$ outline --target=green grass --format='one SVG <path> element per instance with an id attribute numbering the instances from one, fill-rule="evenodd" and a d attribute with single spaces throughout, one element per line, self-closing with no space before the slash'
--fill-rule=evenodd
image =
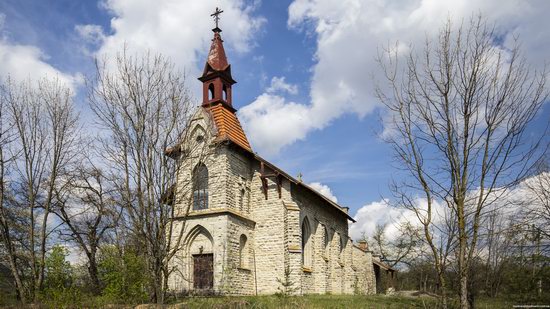
<path id="1" fill-rule="evenodd" d="M 307 296 L 286 297 L 270 296 L 228 297 L 196 297 L 186 298 L 165 306 L 147 305 L 140 305 L 139 309 L 166 309 L 187 308 L 192 309 L 197 308 L 212 309 L 239 309 L 243 308 L 264 309 L 280 308 L 284 309 L 321 308 L 333 308 L 352 309 L 356 308 L 367 309 L 429 308 L 438 308 L 436 299 L 427 297 L 415 298 L 379 295 L 364 296 L 354 295 L 309 295 Z M 22 307 L 14 303 L 8 303 L 0 304 L 1 308 L 110 308 L 114 309 L 123 308 L 132 308 L 136 306 L 120 304 L 112 305 L 100 298 L 83 298 L 79 304 L 56 304 L 47 302 L 40 305 Z M 477 299 L 476 308 L 483 309 L 512 308 L 512 306 L 521 302 L 499 299 Z M 449 309 L 458 308 L 458 302 L 450 300 Z"/>
<path id="2" fill-rule="evenodd" d="M 254 309 L 288 308 L 296 309 L 307 308 L 344 308 L 348 309 L 360 308 L 371 309 L 424 308 L 438 308 L 436 299 L 430 298 L 412 298 L 380 295 L 366 296 L 338 295 L 308 295 L 310 296 L 296 297 L 260 296 L 252 297 L 218 297 L 190 298 L 177 303 L 173 308 L 204 308 L 227 309 L 254 308 Z M 519 303 L 513 301 L 498 299 L 478 299 L 476 302 L 476 308 L 485 309 L 491 309 L 512 308 L 513 305 Z M 458 303 L 451 301 L 449 308 L 458 308 Z"/>
<path id="3" fill-rule="evenodd" d="M 423 304 L 425 301 L 433 303 L 433 300 L 425 300 L 397 297 L 375 296 L 326 295 L 310 295 L 312 296 L 294 297 L 262 296 L 250 297 L 222 297 L 200 298 L 190 298 L 179 303 L 179 308 L 214 308 L 218 309 L 263 308 L 269 309 L 274 308 L 339 308 L 374 308 L 378 309 L 405 308 L 425 308 Z"/>

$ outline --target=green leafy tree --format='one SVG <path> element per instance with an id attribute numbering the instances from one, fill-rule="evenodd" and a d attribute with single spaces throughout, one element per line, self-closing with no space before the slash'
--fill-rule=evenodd
<path id="1" fill-rule="evenodd" d="M 143 257 L 140 256 L 131 250 L 121 250 L 113 246 L 102 247 L 98 267 L 100 279 L 104 286 L 102 292 L 102 294 L 106 301 L 121 303 L 141 303 L 147 301 L 148 297 L 147 288 L 150 283 L 148 279 L 146 263 Z"/>
<path id="2" fill-rule="evenodd" d="M 42 293 L 42 300 L 48 303 L 55 307 L 66 307 L 72 304 L 78 303 L 81 297 L 80 291 L 74 284 L 74 277 L 72 265 L 66 260 L 69 253 L 68 249 L 60 245 L 55 245 L 47 256 L 45 262 L 45 274 L 44 289 Z"/>

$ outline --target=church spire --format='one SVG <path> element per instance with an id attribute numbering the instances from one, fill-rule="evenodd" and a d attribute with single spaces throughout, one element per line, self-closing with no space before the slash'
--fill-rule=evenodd
<path id="1" fill-rule="evenodd" d="M 227 59 L 223 45 L 223 41 L 220 34 L 222 31 L 219 27 L 219 15 L 223 12 L 216 7 L 216 11 L 210 16 L 213 16 L 215 21 L 215 28 L 213 29 L 214 35 L 202 76 L 198 79 L 203 82 L 203 107 L 212 106 L 218 104 L 223 104 L 231 110 L 234 111 L 232 106 L 231 89 L 232 85 L 236 83 L 231 76 L 231 69 Z"/>
<path id="2" fill-rule="evenodd" d="M 239 146 L 247 151 L 252 152 L 250 145 L 235 112 L 237 111 L 232 105 L 232 85 L 236 83 L 231 76 L 231 66 L 228 62 L 223 45 L 223 41 L 220 35 L 222 31 L 219 27 L 219 14 L 223 12 L 217 8 L 213 15 L 215 21 L 214 36 L 204 68 L 202 76 L 198 78 L 203 84 L 203 98 L 202 107 L 211 115 L 213 122 L 216 127 L 216 142 L 224 142 L 228 141 Z"/>

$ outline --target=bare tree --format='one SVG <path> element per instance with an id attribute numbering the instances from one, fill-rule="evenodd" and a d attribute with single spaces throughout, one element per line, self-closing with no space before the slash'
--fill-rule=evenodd
<path id="1" fill-rule="evenodd" d="M 381 259 L 387 263 L 392 267 L 394 267 L 400 264 L 404 264 L 410 267 L 410 259 L 416 258 L 416 250 L 420 244 L 419 233 L 418 229 L 414 227 L 408 222 L 404 222 L 397 225 L 397 231 L 398 235 L 393 239 L 389 239 L 386 234 L 387 224 L 377 225 L 371 242 L 374 246 L 373 250 L 381 255 Z"/>
<path id="2" fill-rule="evenodd" d="M 9 193 L 9 170 L 14 159 L 8 148 L 13 144 L 15 138 L 13 130 L 13 124 L 7 112 L 10 92 L 10 80 L 7 85 L 2 85 L 0 89 L 0 240 L 5 250 L 5 258 L 8 262 L 10 270 L 15 282 L 16 293 L 23 303 L 27 301 L 23 285 L 17 254 L 16 241 L 14 233 L 16 228 L 20 228 L 14 219 L 13 214 L 9 207 L 7 202 Z"/>
<path id="3" fill-rule="evenodd" d="M 535 175 L 527 179 L 522 183 L 527 194 L 527 200 L 521 201 L 518 203 L 522 206 L 528 209 L 527 219 L 532 222 L 536 222 L 539 227 L 541 232 L 545 238 L 550 239 L 550 168 L 545 161 L 543 161 L 535 168 Z"/>
<path id="4" fill-rule="evenodd" d="M 67 229 L 60 229 L 59 233 L 63 239 L 67 239 L 77 244 L 87 258 L 87 268 L 91 283 L 91 292 L 98 296 L 101 291 L 101 286 L 98 274 L 98 267 L 97 254 L 102 244 L 108 240 L 109 232 L 115 228 L 121 215 L 120 196 L 115 184 L 103 170 L 93 163 L 89 155 L 70 173 L 66 175 L 56 188 L 56 206 L 53 211 L 62 221 Z"/>
<path id="5" fill-rule="evenodd" d="M 503 208 L 499 207 L 495 207 L 495 209 L 486 212 L 480 230 L 479 242 L 480 252 L 479 257 L 484 263 L 484 269 L 483 284 L 485 293 L 490 297 L 496 297 L 498 294 L 503 281 L 505 268 L 512 253 L 512 245 L 514 236 L 517 232 L 517 227 L 523 225 L 519 222 L 516 222 L 508 216 Z"/>
<path id="6" fill-rule="evenodd" d="M 103 144 L 102 154 L 112 169 L 112 174 L 118 177 L 116 181 L 124 211 L 123 219 L 129 230 L 144 251 L 151 279 L 151 297 L 154 302 L 163 303 L 168 284 L 167 279 L 171 272 L 170 262 L 180 248 L 184 225 L 171 220 L 177 216 L 176 203 L 183 203 L 175 198 L 175 191 L 182 190 L 182 183 L 176 190 L 177 176 L 182 161 L 166 155 L 165 150 L 177 145 L 177 152 L 182 151 L 183 134 L 194 109 L 185 84 L 185 78 L 174 71 L 172 63 L 160 55 L 128 56 L 126 50 L 117 56 L 115 64 L 110 66 L 104 62 L 97 64 L 97 78 L 89 84 L 89 97 L 90 105 L 102 127 L 108 131 L 108 135 Z"/>
<path id="7" fill-rule="evenodd" d="M 395 193 L 404 206 L 414 211 L 423 228 L 423 234 L 434 256 L 437 270 L 441 273 L 441 266 L 436 264 L 442 252 L 434 241 L 438 236 L 434 226 L 436 215 L 435 203 L 441 203 L 452 212 L 453 221 L 456 225 L 456 247 L 455 254 L 460 281 L 459 291 L 461 308 L 470 308 L 468 282 L 470 263 L 475 255 L 479 236 L 480 223 L 486 207 L 498 199 L 499 193 L 520 181 L 537 158 L 540 139 L 533 140 L 525 134 L 527 125 L 534 119 L 548 95 L 546 87 L 546 72 L 532 72 L 521 55 L 518 44 L 509 49 L 498 46 L 494 30 L 480 17 L 472 18 L 469 24 L 453 28 L 450 21 L 442 28 L 435 43 L 428 40 L 418 55 L 414 48 L 406 57 L 405 63 L 401 67 L 397 51 L 388 49 L 379 59 L 382 68 L 386 74 L 388 88 L 378 88 L 377 93 L 379 98 L 388 108 L 390 115 L 388 141 L 393 147 L 397 160 L 410 177 L 395 187 Z M 425 198 L 427 204 L 420 208 L 413 198 L 419 195 Z M 442 292 L 446 286 L 444 277 L 440 276 Z"/>
<path id="8" fill-rule="evenodd" d="M 13 125 L 13 144 L 10 154 L 13 158 L 13 172 L 11 173 L 9 202 L 12 213 L 12 224 L 5 233 L 18 235 L 12 254 L 18 258 L 19 278 L 29 278 L 21 282 L 22 286 L 18 286 L 21 299 L 26 300 L 25 293 L 34 301 L 43 287 L 45 271 L 45 259 L 47 248 L 47 240 L 51 232 L 48 225 L 54 201 L 54 189 L 59 178 L 65 171 L 65 167 L 69 165 L 75 151 L 75 142 L 78 138 L 78 116 L 73 107 L 71 91 L 58 80 L 44 79 L 35 84 L 29 81 L 17 84 L 9 82 L 4 88 L 3 99 Z"/>

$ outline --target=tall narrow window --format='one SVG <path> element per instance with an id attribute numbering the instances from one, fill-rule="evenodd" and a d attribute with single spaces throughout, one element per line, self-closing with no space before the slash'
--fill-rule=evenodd
<path id="1" fill-rule="evenodd" d="M 214 84 L 210 84 L 208 88 L 209 90 L 209 100 L 213 100 L 215 95 L 214 86 Z"/>
<path id="2" fill-rule="evenodd" d="M 223 98 L 226 102 L 227 100 L 227 89 L 226 85 L 223 85 L 223 89 L 222 87 L 223 93 Z"/>
<path id="3" fill-rule="evenodd" d="M 248 251 L 249 251 L 247 243 L 247 239 L 246 235 L 242 234 L 240 237 L 240 247 L 239 254 L 240 264 L 240 268 L 244 268 L 247 269 L 248 267 L 248 259 L 249 261 L 248 255 Z"/>
<path id="4" fill-rule="evenodd" d="M 311 230 L 309 222 L 309 221 L 306 216 L 303 221 L 302 226 L 302 261 L 303 267 L 310 268 L 312 265 L 312 251 Z"/>
<path id="5" fill-rule="evenodd" d="M 200 163 L 194 168 L 193 175 L 193 210 L 208 209 L 208 170 L 204 164 Z"/>

